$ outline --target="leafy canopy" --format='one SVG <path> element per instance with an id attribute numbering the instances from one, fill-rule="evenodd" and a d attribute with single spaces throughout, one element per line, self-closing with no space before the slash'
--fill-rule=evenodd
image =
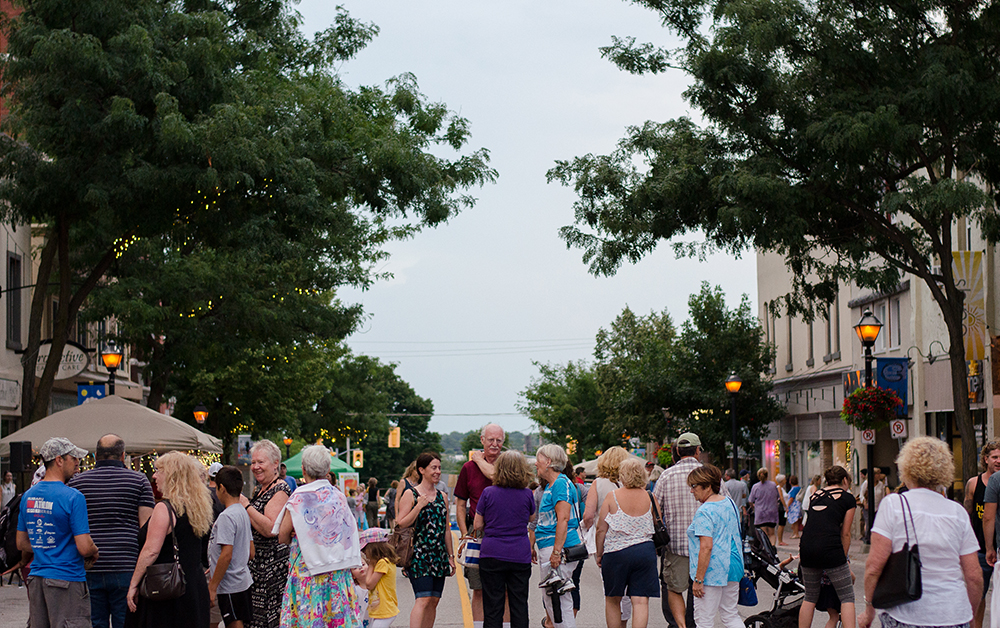
<path id="1" fill-rule="evenodd" d="M 921 279 L 939 306 L 949 333 L 953 396 L 963 447 L 963 476 L 975 475 L 975 434 L 969 409 L 962 334 L 963 295 L 955 281 L 951 257 L 964 240 L 965 226 L 975 225 L 988 243 L 1000 238 L 996 199 L 1000 183 L 1000 69 L 1000 4 L 988 1 L 915 0 L 839 2 L 834 0 L 635 0 L 656 13 L 664 26 L 681 40 L 673 50 L 620 37 L 601 52 L 627 72 L 683 71 L 692 81 L 684 96 L 705 121 L 703 127 L 686 118 L 632 126 L 611 155 L 587 155 L 556 163 L 548 177 L 577 190 L 575 223 L 560 230 L 568 245 L 581 247 L 593 273 L 611 274 L 626 260 L 635 262 L 664 240 L 693 235 L 693 240 L 673 242 L 679 253 L 699 255 L 715 248 L 739 255 L 752 248 L 782 254 L 792 283 L 781 304 L 766 304 L 790 315 L 813 316 L 818 305 L 831 302 L 841 282 L 880 292 L 895 288 L 904 272 Z"/>

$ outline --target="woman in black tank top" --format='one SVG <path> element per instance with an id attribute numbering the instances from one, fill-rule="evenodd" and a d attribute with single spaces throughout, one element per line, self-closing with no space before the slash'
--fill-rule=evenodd
<path id="1" fill-rule="evenodd" d="M 848 558 L 850 543 L 850 529 L 856 507 L 856 498 L 848 491 L 851 481 L 846 469 L 836 465 L 825 472 L 827 486 L 813 493 L 810 499 L 808 517 L 801 536 L 800 565 L 806 592 L 800 611 L 799 625 L 810 625 L 819 595 L 823 575 L 826 574 L 834 587 L 841 602 L 843 619 L 854 618 L 854 595 Z M 845 625 L 854 626 L 854 621 L 844 621 Z"/>

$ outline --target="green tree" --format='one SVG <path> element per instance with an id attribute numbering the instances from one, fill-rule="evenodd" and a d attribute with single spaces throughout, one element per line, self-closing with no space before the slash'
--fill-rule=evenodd
<path id="1" fill-rule="evenodd" d="M 595 377 L 608 425 L 605 430 L 619 431 L 619 441 L 638 436 L 660 439 L 668 436 L 669 427 L 664 418 L 664 409 L 673 407 L 674 346 L 676 341 L 676 330 L 667 311 L 658 314 L 652 311 L 648 316 L 637 316 L 627 306 L 607 330 L 601 328 L 597 333 L 594 353 L 596 362 Z"/>
<path id="2" fill-rule="evenodd" d="M 577 441 L 576 454 L 570 456 L 574 462 L 593 457 L 594 453 L 610 446 L 622 444 L 621 434 L 609 425 L 594 367 L 584 361 L 572 362 L 562 365 L 555 365 L 534 363 L 539 370 L 539 374 L 520 395 L 518 410 L 539 424 L 542 435 L 546 440 L 564 445 L 570 441 Z"/>
<path id="3" fill-rule="evenodd" d="M 679 432 L 685 428 L 699 434 L 705 450 L 710 452 L 719 460 L 726 460 L 732 455 L 731 436 L 730 398 L 723 384 L 733 371 L 742 379 L 742 385 L 736 399 L 739 448 L 744 453 L 757 451 L 760 441 L 767 433 L 769 424 L 785 415 L 783 407 L 769 395 L 773 385 L 762 376 L 773 358 L 773 347 L 763 343 L 760 323 L 752 312 L 748 297 L 744 295 L 737 308 L 727 308 L 721 287 L 712 288 L 706 281 L 698 293 L 689 297 L 689 319 L 683 323 L 680 336 L 674 346 L 675 353 L 673 363 L 678 372 L 673 381 L 671 414 L 685 418 L 674 428 Z"/>
<path id="4" fill-rule="evenodd" d="M 0 145 L 0 195 L 9 220 L 43 225 L 45 243 L 38 257 L 37 284 L 58 283 L 52 353 L 36 390 L 33 377 L 46 291 L 35 291 L 24 364 L 23 410 L 29 422 L 43 416 L 63 345 L 83 303 L 109 277 L 128 279 L 130 264 L 138 259 L 136 241 L 156 240 L 142 250 L 181 274 L 195 264 L 236 263 L 220 274 L 256 278 L 254 297 L 266 294 L 267 270 L 284 283 L 270 292 L 277 300 L 293 289 L 312 295 L 342 285 L 364 285 L 385 239 L 410 235 L 422 226 L 439 224 L 473 201 L 463 190 L 496 179 L 484 150 L 445 159 L 434 154 L 438 147 L 459 152 L 469 138 L 468 122 L 420 95 L 413 77 L 405 74 L 381 88 L 346 89 L 334 71 L 373 38 L 377 30 L 340 12 L 334 25 L 310 39 L 298 33 L 299 17 L 288 0 L 178 2 L 82 0 L 68 4 L 57 0 L 22 1 L 23 13 L 3 25 L 10 34 L 8 54 L 0 64 L 4 97 L 13 109 L 3 125 L 9 135 Z M 149 300 L 136 304 L 132 323 L 163 337 L 140 346 L 158 395 L 167 389 L 161 378 L 185 362 L 167 344 L 181 341 L 185 328 L 163 324 L 200 311 L 217 293 L 209 281 L 189 299 L 172 292 L 164 313 L 155 286 L 140 279 L 138 289 Z M 260 263 L 244 274 L 238 264 L 255 260 L 234 254 L 230 233 L 241 233 L 243 247 L 259 244 Z M 358 311 L 340 310 L 334 339 L 350 330 Z M 250 319 L 261 300 L 256 297 L 243 312 Z"/>
<path id="5" fill-rule="evenodd" d="M 746 295 L 736 309 L 727 308 L 722 290 L 704 283 L 700 291 L 689 298 L 689 318 L 677 332 L 667 311 L 637 317 L 627 306 L 606 331 L 603 327 L 597 334 L 594 366 L 571 362 L 564 366 L 539 365 L 540 374 L 522 394 L 519 409 L 538 423 L 555 442 L 577 439 L 582 460 L 611 445 L 625 445 L 630 437 L 660 441 L 673 439 L 685 431 L 694 431 L 701 437 L 704 449 L 720 459 L 729 458 L 731 437 L 730 400 L 723 383 L 733 371 L 744 381 L 736 403 L 739 445 L 742 452 L 753 451 L 769 424 L 785 414 L 779 404 L 769 396 L 772 384 L 761 376 L 772 358 L 773 348 L 762 343 L 760 324 L 752 313 Z"/>
<path id="6" fill-rule="evenodd" d="M 377 476 L 384 487 L 394 479 L 399 479 L 408 464 L 424 451 L 440 449 L 440 435 L 427 430 L 434 409 L 431 401 L 416 394 L 412 387 L 395 373 L 395 365 L 383 363 L 376 358 L 345 352 L 335 363 L 331 364 L 326 378 L 327 386 L 314 409 L 301 415 L 301 436 L 312 443 L 321 438 L 327 446 L 346 447 L 346 438 L 351 437 L 351 448 L 364 450 L 363 476 Z M 401 431 L 400 448 L 388 448 L 388 431 L 396 425 Z"/>
<path id="7" fill-rule="evenodd" d="M 853 3 L 758 0 L 636 0 L 656 13 L 666 28 L 681 38 L 682 47 L 671 51 L 630 38 L 616 39 L 602 53 L 630 73 L 686 72 L 692 83 L 685 96 L 706 123 L 702 128 L 685 118 L 631 128 L 613 155 L 588 155 L 556 164 L 548 178 L 577 188 L 576 225 L 561 230 L 568 243 L 583 248 L 593 273 L 613 273 L 623 260 L 637 261 L 661 241 L 692 232 L 705 241 L 676 243 L 681 251 L 695 254 L 715 248 L 738 254 L 753 248 L 782 254 L 793 279 L 783 305 L 788 315 L 811 315 L 817 303 L 830 303 L 840 281 L 876 291 L 896 287 L 903 271 L 923 281 L 939 307 L 949 335 L 952 389 L 962 446 L 963 478 L 976 474 L 975 433 L 969 408 L 962 326 L 964 297 L 953 272 L 952 253 L 967 224 L 978 224 L 987 243 L 1000 238 L 994 191 L 1000 189 L 1000 63 L 994 49 L 1000 37 L 1000 5 L 982 0 L 964 3 L 914 1 Z"/>

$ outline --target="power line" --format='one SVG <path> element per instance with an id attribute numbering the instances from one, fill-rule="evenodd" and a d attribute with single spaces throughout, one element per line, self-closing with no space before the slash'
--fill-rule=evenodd
<path id="1" fill-rule="evenodd" d="M 507 355 L 570 350 L 590 349 L 591 345 L 575 345 L 573 346 L 539 347 L 510 349 L 496 349 L 486 348 L 486 350 L 474 349 L 464 351 L 452 350 L 444 350 L 436 351 L 432 350 L 402 351 L 388 351 L 384 353 L 374 352 L 382 358 L 405 357 L 471 357 L 497 355 Z"/>
<path id="2" fill-rule="evenodd" d="M 388 340 L 384 341 L 374 340 L 348 340 L 349 343 L 392 344 L 487 344 L 518 343 L 523 344 L 528 343 L 577 342 L 592 342 L 594 338 L 567 338 L 565 339 L 546 339 L 524 340 L 466 340 L 444 341 L 400 341 Z"/>

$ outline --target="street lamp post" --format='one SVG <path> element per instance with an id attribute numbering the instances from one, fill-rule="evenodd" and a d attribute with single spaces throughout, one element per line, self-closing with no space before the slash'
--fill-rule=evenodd
<path id="1" fill-rule="evenodd" d="M 290 446 L 294 440 L 290 437 L 286 435 L 283 439 L 283 442 L 286 448 L 286 461 L 290 456 Z"/>
<path id="2" fill-rule="evenodd" d="M 733 371 L 726 381 L 725 386 L 730 396 L 731 404 L 730 410 L 733 452 L 732 467 L 734 470 L 738 470 L 738 435 L 736 415 L 736 399 L 741 387 L 742 381 L 736 373 Z"/>
<path id="3" fill-rule="evenodd" d="M 193 409 L 193 414 L 197 423 L 203 426 L 207 419 L 209 413 L 206 407 L 200 403 Z"/>
<path id="4" fill-rule="evenodd" d="M 873 315 L 870 310 L 865 310 L 861 319 L 854 328 L 864 348 L 865 370 L 865 388 L 872 388 L 872 348 L 880 332 L 882 325 L 878 318 Z M 870 532 L 874 517 L 875 493 L 874 460 L 874 444 L 868 444 L 866 449 L 868 462 L 867 467 L 867 492 L 868 518 L 866 525 L 865 544 L 870 544 Z"/>
<path id="5" fill-rule="evenodd" d="M 101 352 L 101 361 L 109 372 L 108 389 L 108 395 L 115 395 L 115 374 L 119 367 L 123 359 L 123 353 L 117 346 L 114 340 L 108 340 L 104 345 Z"/>

